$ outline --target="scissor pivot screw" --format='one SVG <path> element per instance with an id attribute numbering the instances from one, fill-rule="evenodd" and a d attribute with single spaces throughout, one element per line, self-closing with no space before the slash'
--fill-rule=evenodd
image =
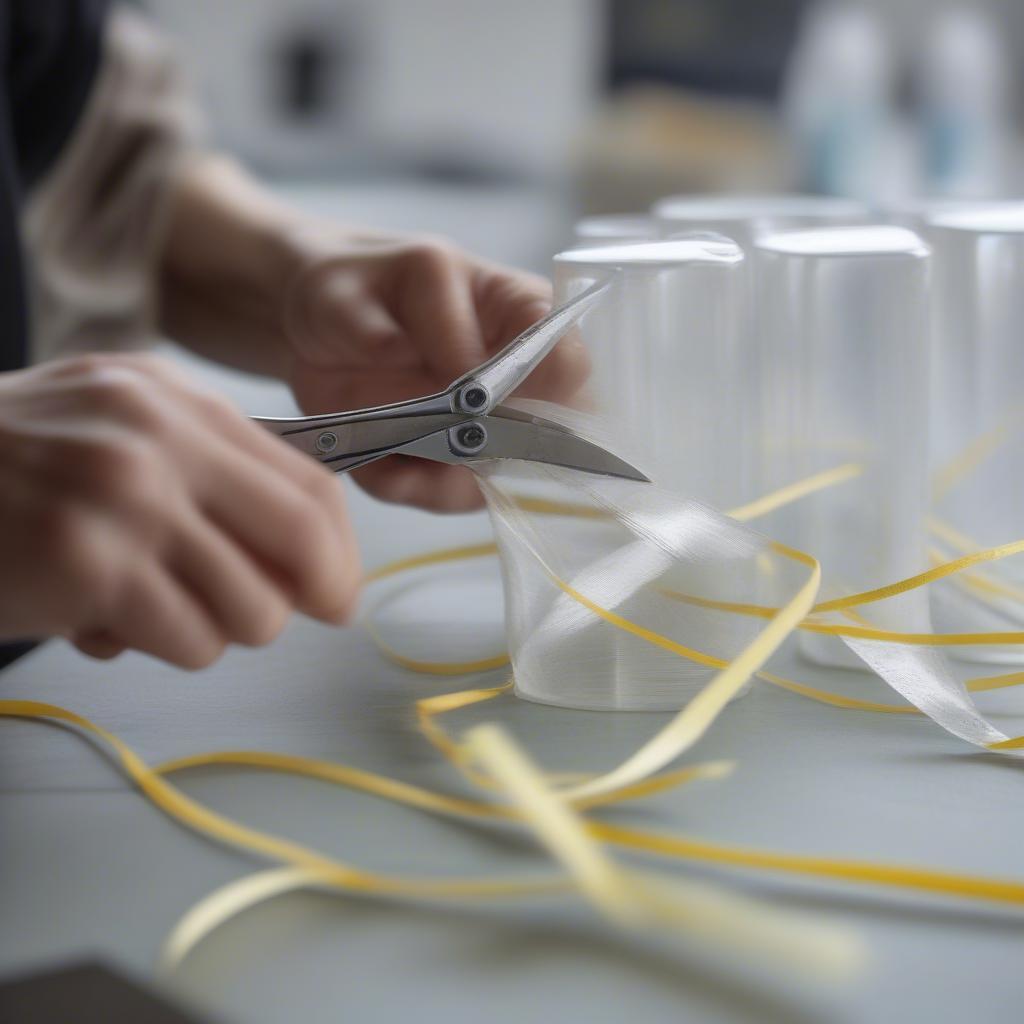
<path id="1" fill-rule="evenodd" d="M 469 456 L 477 454 L 486 447 L 488 440 L 487 432 L 483 425 L 478 423 L 470 423 L 449 430 L 449 445 L 455 455 Z"/>
<path id="2" fill-rule="evenodd" d="M 457 392 L 455 398 L 455 404 L 457 411 L 472 413 L 480 412 L 486 408 L 490 400 L 489 391 L 482 384 L 468 384 Z"/>
<path id="3" fill-rule="evenodd" d="M 333 432 L 327 431 L 320 434 L 317 438 L 315 444 L 319 452 L 327 454 L 335 450 L 338 444 L 338 436 Z"/>

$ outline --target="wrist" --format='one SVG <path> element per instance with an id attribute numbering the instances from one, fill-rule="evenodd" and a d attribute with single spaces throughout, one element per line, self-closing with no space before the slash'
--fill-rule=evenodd
<path id="1" fill-rule="evenodd" d="M 284 348 L 283 313 L 290 284 L 304 263 L 302 248 L 295 243 L 300 217 L 255 182 L 232 160 L 212 153 L 196 160 L 186 169 L 176 191 L 174 207 L 161 264 L 163 318 L 171 336 L 189 343 L 194 311 L 199 310 L 216 319 L 241 345 L 258 338 L 267 349 Z"/>

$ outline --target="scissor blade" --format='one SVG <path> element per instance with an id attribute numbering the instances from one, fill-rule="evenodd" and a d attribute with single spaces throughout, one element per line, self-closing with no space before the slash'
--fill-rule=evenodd
<path id="1" fill-rule="evenodd" d="M 597 475 L 648 482 L 649 478 L 633 465 L 598 444 L 588 440 L 569 428 L 540 417 L 505 407 L 500 407 L 487 416 L 418 440 L 400 449 L 402 453 L 451 464 L 461 464 L 497 459 L 515 459 L 573 469 Z M 482 426 L 486 432 L 486 444 L 472 455 L 460 455 L 453 448 L 452 433 L 473 425 Z"/>
<path id="2" fill-rule="evenodd" d="M 491 358 L 454 382 L 448 392 L 456 393 L 468 384 L 483 385 L 489 396 L 489 402 L 475 411 L 480 415 L 492 410 L 523 382 L 560 339 L 599 298 L 613 281 L 609 278 L 595 284 L 557 308 L 517 337 Z"/>

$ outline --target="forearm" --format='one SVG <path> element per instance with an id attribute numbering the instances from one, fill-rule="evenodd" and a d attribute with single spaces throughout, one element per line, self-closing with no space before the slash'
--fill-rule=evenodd
<path id="1" fill-rule="evenodd" d="M 196 158 L 185 167 L 176 189 L 159 270 L 160 326 L 168 336 L 200 354 L 248 371 L 283 376 L 287 363 L 284 322 L 286 290 L 301 266 L 302 258 L 295 240 L 302 227 L 300 216 L 280 203 L 233 161 L 213 154 Z"/>

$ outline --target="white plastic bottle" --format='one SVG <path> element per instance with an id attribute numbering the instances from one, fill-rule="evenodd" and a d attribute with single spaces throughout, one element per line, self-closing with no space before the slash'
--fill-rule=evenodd
<path id="1" fill-rule="evenodd" d="M 890 50 L 878 15 L 859 3 L 829 2 L 816 5 L 805 18 L 787 74 L 783 92 L 783 112 L 793 139 L 798 186 L 812 192 L 871 198 L 883 191 L 888 149 L 892 140 L 893 65 Z"/>
<path id="2" fill-rule="evenodd" d="M 937 13 L 929 22 L 917 71 L 917 91 L 921 104 L 922 126 L 922 174 L 925 190 L 938 195 L 984 197 L 997 195 L 1006 187 L 1010 105 L 1011 70 L 1007 54 L 993 19 L 985 11 L 970 7 L 953 7 Z"/>

